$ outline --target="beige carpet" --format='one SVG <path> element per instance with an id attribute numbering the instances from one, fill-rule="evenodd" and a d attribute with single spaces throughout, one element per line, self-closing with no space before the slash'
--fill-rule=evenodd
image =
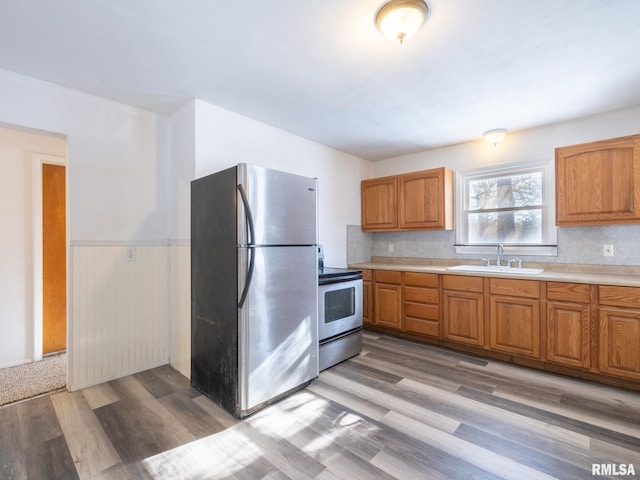
<path id="1" fill-rule="evenodd" d="M 39 361 L 8 368 L 0 369 L 0 405 L 3 405 L 42 394 L 65 387 L 66 385 L 66 353 L 46 357 Z"/>

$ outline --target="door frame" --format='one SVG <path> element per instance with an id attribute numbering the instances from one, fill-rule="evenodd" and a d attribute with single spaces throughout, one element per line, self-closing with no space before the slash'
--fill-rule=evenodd
<path id="1" fill-rule="evenodd" d="M 33 361 L 42 360 L 43 354 L 43 230 L 42 224 L 43 216 L 42 202 L 43 198 L 42 175 L 42 164 L 60 165 L 65 167 L 65 247 L 67 252 L 66 271 L 66 307 L 67 352 L 69 353 L 70 338 L 69 317 L 69 308 L 70 262 L 69 247 L 70 243 L 69 236 L 70 232 L 69 224 L 68 167 L 67 157 L 38 153 L 32 153 L 32 221 L 33 245 Z"/>

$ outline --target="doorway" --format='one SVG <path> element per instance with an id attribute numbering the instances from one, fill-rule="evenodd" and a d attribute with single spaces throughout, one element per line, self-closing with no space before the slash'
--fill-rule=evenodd
<path id="1" fill-rule="evenodd" d="M 34 335 L 33 352 L 35 361 L 41 360 L 44 356 L 66 351 L 67 345 L 67 250 L 68 246 L 67 189 L 67 171 L 66 158 L 37 153 L 32 155 L 33 227 L 33 304 L 34 318 L 33 329 Z"/>
<path id="2" fill-rule="evenodd" d="M 42 233 L 43 229 L 42 196 L 42 164 L 62 165 L 69 175 L 67 156 L 67 139 L 63 135 L 20 127 L 0 126 L 0 213 L 3 223 L 3 234 L 0 238 L 0 262 L 3 274 L 0 278 L 0 336 L 3 340 L 3 346 L 0 350 L 0 367 L 10 367 L 40 360 L 43 354 L 42 322 L 43 304 Z M 69 234 L 68 226 L 64 225 L 66 248 L 68 253 Z M 69 208 L 67 204 L 65 215 L 67 225 L 69 220 Z M 66 178 L 64 189 L 68 188 L 69 182 Z M 66 203 L 69 195 L 64 192 Z M 67 348 L 71 345 L 69 338 Z"/>
<path id="3" fill-rule="evenodd" d="M 0 365 L 3 375 L 15 375 L 18 379 L 15 383 L 16 388 L 9 389 L 6 381 L 0 384 L 1 403 L 22 399 L 23 395 L 33 391 L 29 386 L 37 387 L 39 393 L 66 386 L 68 377 L 66 354 L 56 355 L 60 350 L 69 352 L 67 341 L 68 291 L 68 242 L 67 141 L 62 135 L 19 127 L 11 128 L 0 126 L 0 166 L 2 173 L 0 177 L 0 212 L 3 218 L 4 234 L 0 240 L 0 256 L 4 274 L 0 281 L 0 308 L 3 313 L 0 323 L 0 336 L 5 342 L 0 352 Z M 45 296 L 48 300 L 57 297 L 57 325 L 54 330 L 43 323 L 43 313 L 53 309 L 44 305 Z M 54 244 L 50 239 L 58 237 L 55 253 L 45 253 L 43 246 Z M 43 341 L 43 331 L 54 342 Z M 55 287 L 51 287 L 50 278 L 56 279 Z M 42 369 L 44 352 L 47 365 Z M 55 385 L 50 381 L 55 371 Z M 43 221 L 57 218 L 55 223 Z M 51 367 L 51 362 L 56 363 L 56 368 Z M 58 331 L 50 336 L 50 331 Z M 42 376 L 38 371 L 47 373 Z M 53 277 L 50 272 L 57 272 Z"/>

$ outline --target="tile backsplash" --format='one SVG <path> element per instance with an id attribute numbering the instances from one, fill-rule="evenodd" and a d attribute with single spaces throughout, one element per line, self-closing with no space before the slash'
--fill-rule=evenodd
<path id="1" fill-rule="evenodd" d="M 522 257 L 525 261 L 551 263 L 588 264 L 595 265 L 618 265 L 633 266 L 640 265 L 640 225 L 614 225 L 616 226 L 574 227 L 558 227 L 558 255 L 554 257 Z M 455 231 L 366 232 L 362 232 L 360 225 L 347 225 L 347 263 L 369 262 L 372 256 L 393 257 L 460 259 L 478 259 L 476 255 L 468 255 L 456 254 L 454 249 Z M 603 244 L 614 245 L 614 255 L 610 257 L 603 256 Z"/>

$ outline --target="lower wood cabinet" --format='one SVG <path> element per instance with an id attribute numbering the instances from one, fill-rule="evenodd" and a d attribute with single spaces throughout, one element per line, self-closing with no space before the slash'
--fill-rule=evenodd
<path id="1" fill-rule="evenodd" d="M 546 311 L 546 360 L 558 364 L 585 369 L 589 369 L 592 365 L 591 358 L 591 326 L 593 322 L 591 305 L 594 301 L 596 287 L 591 285 L 557 282 L 547 282 L 546 291 L 547 304 Z"/>
<path id="2" fill-rule="evenodd" d="M 443 337 L 450 340 L 466 344 L 480 346 L 484 346 L 484 314 L 483 277 L 443 275 Z"/>
<path id="3" fill-rule="evenodd" d="M 405 330 L 409 332 L 413 332 L 437 338 L 440 334 L 439 278 L 439 275 L 433 274 L 410 272 L 404 272 L 404 296 Z"/>
<path id="4" fill-rule="evenodd" d="M 397 271 L 375 270 L 373 287 L 374 291 L 374 316 L 373 324 L 396 329 L 402 329 L 402 272 Z"/>
<path id="5" fill-rule="evenodd" d="M 599 321 L 600 325 L 599 338 L 599 369 L 604 373 L 632 380 L 640 380 L 640 288 L 609 286 L 599 286 Z"/>
<path id="6" fill-rule="evenodd" d="M 363 270 L 363 320 L 365 324 L 388 331 L 453 347 L 458 344 L 462 350 L 475 351 L 479 349 L 502 359 L 531 359 L 530 365 L 588 378 L 597 378 L 603 382 L 635 387 L 640 381 L 640 287 L 597 285 L 509 278 L 441 274 L 385 270 Z"/>
<path id="7" fill-rule="evenodd" d="M 540 281 L 490 278 L 490 323 L 489 346 L 492 350 L 540 359 Z"/>

